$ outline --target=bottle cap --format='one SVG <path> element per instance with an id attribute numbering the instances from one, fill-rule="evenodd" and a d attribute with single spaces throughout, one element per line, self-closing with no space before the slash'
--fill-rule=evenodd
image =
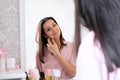
<path id="1" fill-rule="evenodd" d="M 40 72 L 40 76 L 41 78 L 45 78 L 45 76 L 44 72 Z"/>
<path id="2" fill-rule="evenodd" d="M 52 73 L 51 69 L 48 69 L 48 67 L 45 71 L 46 74 L 52 74 Z"/>

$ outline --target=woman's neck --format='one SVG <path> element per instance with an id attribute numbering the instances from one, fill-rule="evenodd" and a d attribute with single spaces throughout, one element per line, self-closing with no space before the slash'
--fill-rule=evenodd
<path id="1" fill-rule="evenodd" d="M 56 44 L 57 44 L 57 45 L 60 50 L 61 46 L 60 39 L 54 39 Z"/>

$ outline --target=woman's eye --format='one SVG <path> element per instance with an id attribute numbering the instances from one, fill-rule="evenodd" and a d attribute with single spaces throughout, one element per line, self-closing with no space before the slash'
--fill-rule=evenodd
<path id="1" fill-rule="evenodd" d="M 57 24 L 53 24 L 53 27 L 57 26 L 55 25 Z"/>
<path id="2" fill-rule="evenodd" d="M 50 29 L 47 29 L 47 31 L 50 31 Z"/>

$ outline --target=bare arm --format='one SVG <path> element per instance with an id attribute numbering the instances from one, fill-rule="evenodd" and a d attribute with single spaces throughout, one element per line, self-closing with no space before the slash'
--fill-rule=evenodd
<path id="1" fill-rule="evenodd" d="M 62 55 L 58 52 L 55 56 L 57 58 L 63 69 L 69 76 L 74 77 L 76 74 L 76 70 L 75 66 L 67 62 L 63 57 L 64 56 L 60 56 Z"/>

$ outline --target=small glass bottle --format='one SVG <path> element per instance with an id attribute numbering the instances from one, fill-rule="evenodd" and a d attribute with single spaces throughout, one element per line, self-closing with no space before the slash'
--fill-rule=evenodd
<path id="1" fill-rule="evenodd" d="M 38 80 L 45 80 L 45 76 L 44 72 L 40 72 L 40 79 Z"/>
<path id="2" fill-rule="evenodd" d="M 60 70 L 58 69 L 53 69 L 52 71 L 53 77 L 52 75 L 52 80 L 60 80 Z"/>
<path id="3" fill-rule="evenodd" d="M 45 80 L 52 80 L 52 70 L 50 69 L 46 69 L 45 72 Z"/>

